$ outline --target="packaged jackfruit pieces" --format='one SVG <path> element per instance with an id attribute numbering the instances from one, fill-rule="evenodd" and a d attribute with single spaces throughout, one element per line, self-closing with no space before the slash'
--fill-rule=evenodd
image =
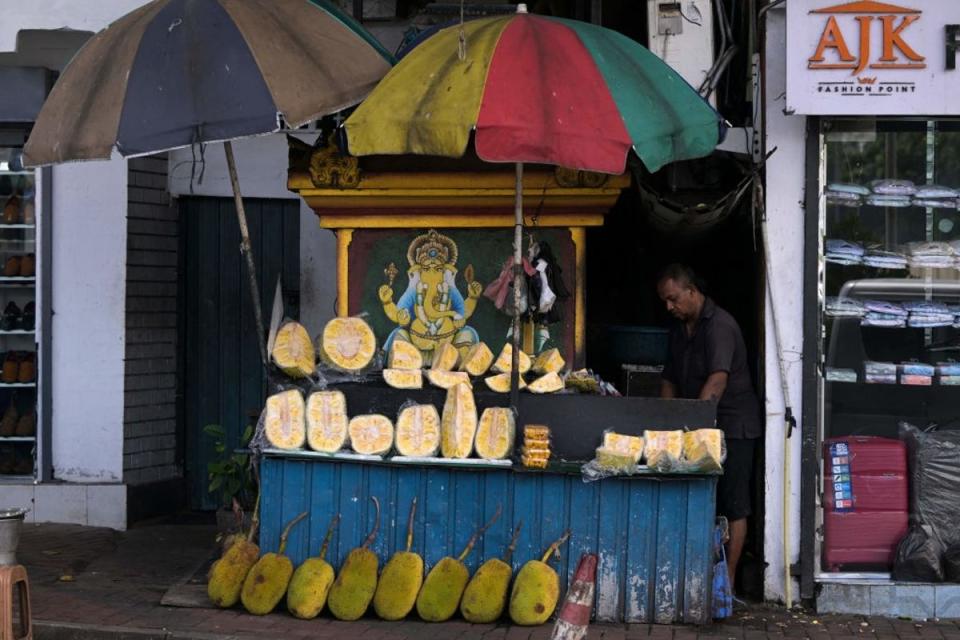
<path id="1" fill-rule="evenodd" d="M 722 470 L 722 466 L 726 456 L 726 450 L 723 431 L 715 428 L 704 428 L 683 433 L 683 464 L 684 470 L 695 472 L 718 472 Z"/>
<path id="2" fill-rule="evenodd" d="M 525 439 L 545 440 L 550 438 L 550 430 L 548 426 L 531 424 L 524 426 L 524 437 Z"/>
<path id="3" fill-rule="evenodd" d="M 530 458 L 526 456 L 521 456 L 521 461 L 523 466 L 531 468 L 546 468 L 548 461 L 547 459 L 535 458 Z"/>
<path id="4" fill-rule="evenodd" d="M 537 447 L 531 447 L 525 444 L 521 450 L 521 455 L 531 458 L 539 458 L 548 459 L 552 453 L 549 448 Z"/>
<path id="5" fill-rule="evenodd" d="M 675 471 L 680 466 L 683 450 L 683 432 L 679 430 L 662 431 L 646 430 L 644 434 L 645 445 L 644 454 L 648 467 L 660 472 Z"/>
<path id="6" fill-rule="evenodd" d="M 634 464 L 638 464 L 641 460 L 644 448 L 644 439 L 639 436 L 620 434 L 610 430 L 604 432 L 602 448 L 626 454 L 633 458 Z"/>

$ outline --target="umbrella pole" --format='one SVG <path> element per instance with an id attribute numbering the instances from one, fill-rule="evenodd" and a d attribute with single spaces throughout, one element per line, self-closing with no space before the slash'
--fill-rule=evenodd
<path id="1" fill-rule="evenodd" d="M 521 295 L 521 284 L 523 275 L 522 260 L 522 236 L 524 223 L 523 206 L 523 163 L 516 163 L 515 204 L 514 248 L 514 309 L 512 329 L 512 352 L 510 382 L 510 389 L 511 407 L 517 412 L 519 408 L 519 354 L 521 346 L 521 322 L 520 317 Z"/>
<path id="2" fill-rule="evenodd" d="M 261 306 L 261 302 L 248 226 L 231 142 L 226 140 L 224 147 L 235 203 L 238 222 L 242 239 L 240 249 L 246 261 L 248 279 L 253 305 L 257 334 L 257 340 L 263 365 L 266 370 L 268 361 L 265 343 L 265 331 Z"/>

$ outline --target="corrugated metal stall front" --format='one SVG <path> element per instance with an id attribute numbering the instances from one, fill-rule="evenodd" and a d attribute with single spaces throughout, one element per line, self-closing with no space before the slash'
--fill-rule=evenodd
<path id="1" fill-rule="evenodd" d="M 283 525 L 305 510 L 310 518 L 293 528 L 286 551 L 296 565 L 317 553 L 332 514 L 339 512 L 343 519 L 331 542 L 327 560 L 339 567 L 351 549 L 359 545 L 374 522 L 374 506 L 368 497 L 377 496 L 382 507 L 380 532 L 372 547 L 384 564 L 391 554 L 405 546 L 406 521 L 412 497 L 418 497 L 413 550 L 423 555 L 427 570 L 443 556 L 459 554 L 474 531 L 502 505 L 503 515 L 486 533 L 466 561 L 472 574 L 486 558 L 503 555 L 517 521 L 524 523 L 513 559 L 514 571 L 529 559 L 536 558 L 568 527 L 573 531 L 568 544 L 561 547 L 559 561 L 554 564 L 566 589 L 582 552 L 599 553 L 595 619 L 609 621 L 704 624 L 711 619 L 712 539 L 716 477 L 706 476 L 641 476 L 584 483 L 579 475 L 488 469 L 468 469 L 299 459 L 267 456 L 262 465 L 262 551 L 276 551 Z"/>

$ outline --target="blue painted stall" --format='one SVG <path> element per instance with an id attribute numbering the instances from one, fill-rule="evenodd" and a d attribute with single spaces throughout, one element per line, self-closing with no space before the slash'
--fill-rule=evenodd
<path id="1" fill-rule="evenodd" d="M 373 524 L 374 508 L 369 496 L 376 496 L 381 504 L 381 529 L 372 548 L 383 562 L 405 545 L 406 522 L 412 497 L 418 497 L 413 549 L 424 557 L 427 570 L 443 556 L 458 555 L 474 531 L 503 505 L 503 516 L 488 530 L 466 561 L 472 573 L 486 558 L 502 555 L 518 520 L 524 523 L 512 564 L 516 570 L 529 559 L 536 558 L 569 527 L 573 533 L 554 564 L 566 588 L 582 552 L 599 553 L 595 615 L 598 621 L 704 624 L 711 619 L 712 545 L 716 476 L 642 475 L 584 483 L 579 474 L 497 469 L 345 461 L 293 455 L 267 455 L 262 462 L 261 546 L 264 552 L 276 550 L 283 525 L 305 510 L 310 517 L 291 531 L 287 551 L 295 565 L 317 553 L 332 514 L 339 512 L 343 518 L 328 551 L 328 560 L 339 567 L 351 549 L 359 545 Z"/>

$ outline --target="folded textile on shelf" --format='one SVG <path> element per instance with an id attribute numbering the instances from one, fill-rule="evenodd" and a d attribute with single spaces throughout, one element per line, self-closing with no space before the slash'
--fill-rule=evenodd
<path id="1" fill-rule="evenodd" d="M 934 208 L 957 209 L 958 205 L 958 201 L 954 199 L 926 198 L 920 198 L 915 196 L 911 201 L 914 206 L 926 208 Z"/>
<path id="2" fill-rule="evenodd" d="M 896 374 L 865 374 L 865 382 L 869 384 L 897 384 L 897 378 Z"/>
<path id="3" fill-rule="evenodd" d="M 941 375 L 939 378 L 939 384 L 947 386 L 960 386 L 960 375 L 956 375 L 946 376 Z"/>
<path id="4" fill-rule="evenodd" d="M 878 268 L 899 269 L 905 269 L 908 265 L 908 260 L 905 255 L 896 252 L 877 249 L 871 249 L 866 251 L 863 257 L 863 264 L 869 266 Z"/>
<path id="5" fill-rule="evenodd" d="M 879 300 L 865 300 L 863 303 L 866 311 L 885 315 L 905 317 L 910 313 L 900 304 Z"/>
<path id="6" fill-rule="evenodd" d="M 865 311 L 863 304 L 858 300 L 849 298 L 833 297 L 827 297 L 825 301 L 825 314 L 832 317 L 848 317 L 863 318 Z"/>
<path id="7" fill-rule="evenodd" d="M 826 253 L 836 255 L 845 255 L 861 257 L 865 254 L 865 249 L 861 243 L 848 241 L 843 239 L 826 239 L 825 246 Z"/>
<path id="8" fill-rule="evenodd" d="M 871 195 L 866 198 L 866 204 L 871 206 L 884 207 L 906 208 L 912 206 L 912 201 L 910 197 L 906 196 L 901 196 Z"/>
<path id="9" fill-rule="evenodd" d="M 928 268 L 945 269 L 954 268 L 957 262 L 954 257 L 946 256 L 916 256 L 909 259 L 908 263 L 911 268 Z"/>
<path id="10" fill-rule="evenodd" d="M 921 242 L 911 242 L 906 245 L 907 251 L 910 256 L 947 256 L 952 257 L 957 255 L 957 251 L 950 243 L 941 241 L 923 241 Z"/>
<path id="11" fill-rule="evenodd" d="M 911 313 L 930 314 L 943 314 L 952 315 L 953 313 L 946 304 L 938 302 L 926 300 L 920 300 L 918 301 L 911 301 L 903 303 L 902 306 L 905 310 Z"/>
<path id="12" fill-rule="evenodd" d="M 900 383 L 904 385 L 915 386 L 932 386 L 932 376 L 914 375 L 905 375 L 907 374 L 901 376 Z"/>
<path id="13" fill-rule="evenodd" d="M 916 362 L 902 362 L 900 367 L 902 375 L 912 375 L 932 377 L 935 373 L 935 367 L 926 363 Z"/>
<path id="14" fill-rule="evenodd" d="M 901 179 L 878 179 L 871 181 L 870 185 L 871 189 L 874 194 L 901 196 L 910 196 L 915 194 L 917 190 L 915 183 L 909 180 Z"/>
<path id="15" fill-rule="evenodd" d="M 940 376 L 960 376 L 960 362 L 952 361 L 946 361 L 942 362 L 938 362 L 936 366 L 937 372 Z"/>
<path id="16" fill-rule="evenodd" d="M 928 328 L 949 327 L 953 326 L 955 320 L 954 316 L 947 314 L 911 314 L 908 319 L 907 323 L 909 327 L 918 328 Z"/>
<path id="17" fill-rule="evenodd" d="M 897 371 L 897 363 L 877 361 L 864 361 L 864 367 L 865 373 L 869 375 L 896 375 Z"/>
<path id="18" fill-rule="evenodd" d="M 871 190 L 867 187 L 858 184 L 848 183 L 831 183 L 827 185 L 826 192 L 828 193 L 845 193 L 865 196 L 870 194 Z"/>
<path id="19" fill-rule="evenodd" d="M 887 314 L 868 313 L 861 319 L 861 326 L 867 327 L 890 328 L 905 328 L 907 325 L 907 318 L 900 316 L 894 316 Z"/>
<path id="20" fill-rule="evenodd" d="M 825 377 L 827 381 L 835 382 L 856 383 L 859 378 L 857 372 L 852 369 L 827 367 Z"/>
<path id="21" fill-rule="evenodd" d="M 953 188 L 934 184 L 917 186 L 913 195 L 916 198 L 932 198 L 936 199 L 951 198 L 956 198 L 960 197 L 960 192 Z"/>

